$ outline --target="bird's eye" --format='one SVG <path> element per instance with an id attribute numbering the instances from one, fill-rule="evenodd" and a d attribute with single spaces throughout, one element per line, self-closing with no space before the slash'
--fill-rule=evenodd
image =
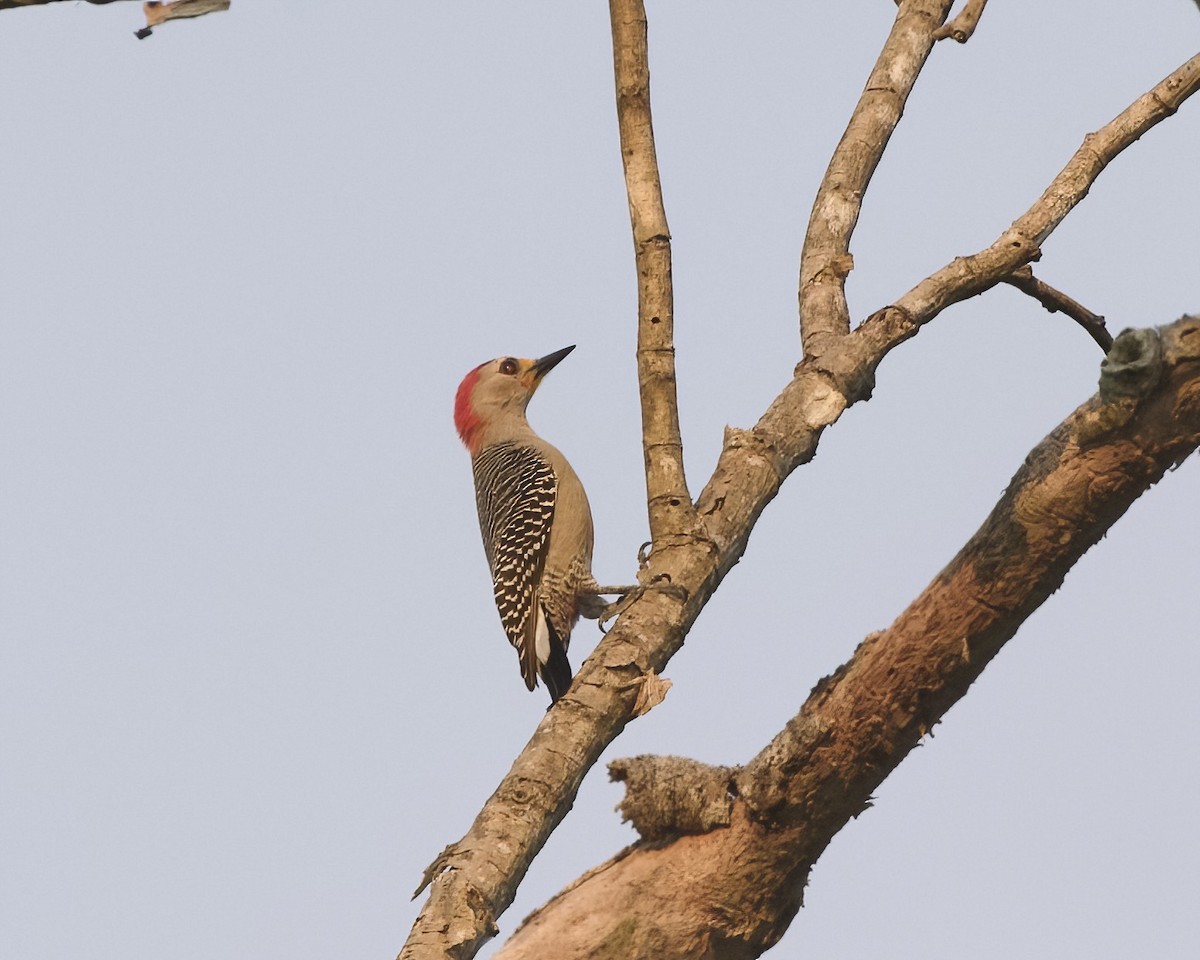
<path id="1" fill-rule="evenodd" d="M 499 370 L 502 374 L 509 375 L 515 375 L 518 370 L 518 362 L 513 358 L 506 358 L 500 363 Z"/>

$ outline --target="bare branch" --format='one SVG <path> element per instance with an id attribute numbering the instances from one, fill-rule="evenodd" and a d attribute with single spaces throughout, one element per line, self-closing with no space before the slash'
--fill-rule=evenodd
<path id="1" fill-rule="evenodd" d="M 818 362 L 808 357 L 752 430 L 729 430 L 716 470 L 695 505 L 704 529 L 650 556 L 650 575 L 665 574 L 688 593 L 686 602 L 663 591 L 651 591 L 629 608 L 580 669 L 570 691 L 551 709 L 463 839 L 449 847 L 430 870 L 432 891 L 399 957 L 467 960 L 495 932 L 495 919 L 508 907 L 531 861 L 569 809 L 585 773 L 634 715 L 646 675 L 659 672 L 679 647 L 707 599 L 742 555 L 756 520 L 790 472 L 813 455 L 821 433 L 850 404 L 870 395 L 874 370 L 888 351 L 949 305 L 991 286 L 1034 257 L 1038 244 L 1081 198 L 1108 160 L 1178 106 L 1194 90 L 1200 65 L 1189 63 L 1098 134 L 1089 137 L 1082 152 L 1055 181 L 1040 202 L 1017 223 L 1035 239 L 1017 242 L 1025 233 L 1005 234 L 990 254 L 1003 269 L 984 256 L 981 267 L 951 265 L 919 285 L 902 300 L 871 317 Z M 905 5 L 922 6 L 921 0 L 905 0 Z"/>
<path id="2" fill-rule="evenodd" d="M 866 189 L 901 115 L 906 102 L 932 48 L 934 31 L 947 16 L 953 0 L 908 0 L 900 5 L 892 28 L 841 139 L 834 152 L 814 200 L 801 255 L 799 287 L 800 325 L 804 356 L 817 357 L 850 329 L 849 311 L 845 296 L 845 280 L 853 266 L 849 243 L 857 223 Z"/>
<path id="3" fill-rule="evenodd" d="M 656 548 L 661 549 L 669 536 L 694 533 L 698 525 L 684 472 L 677 403 L 673 337 L 673 298 L 670 233 L 667 223 L 656 156 L 651 113 L 646 16 L 642 0 L 610 0 L 617 110 L 622 157 L 632 226 L 638 284 L 638 341 L 637 352 L 650 532 Z"/>
<path id="4" fill-rule="evenodd" d="M 958 258 L 918 284 L 895 303 L 876 312 L 826 354 L 800 362 L 794 376 L 751 430 L 728 430 L 716 469 L 696 504 L 718 557 L 716 576 L 718 580 L 742 554 L 751 528 L 786 478 L 796 467 L 812 458 L 823 430 L 838 419 L 848 405 L 871 396 L 875 369 L 889 351 L 918 332 L 921 326 L 952 304 L 985 291 L 1040 255 L 1040 244 L 1086 195 L 1092 183 L 1113 158 L 1176 110 L 1200 85 L 1200 54 L 1185 63 L 1098 132 L 1086 136 L 1081 147 L 1053 181 L 1039 200 L 988 248 L 975 255 Z"/>
<path id="5" fill-rule="evenodd" d="M 888 350 L 951 305 L 989 289 L 1021 266 L 1040 258 L 1040 246 L 1085 196 L 1102 171 L 1118 155 L 1164 119 L 1174 114 L 1200 87 L 1200 54 L 1184 63 L 1100 130 L 1087 135 L 1079 148 L 1036 203 L 984 251 L 956 259 L 922 281 L 889 308 L 872 316 L 858 329 L 866 339 L 882 338 L 876 349 Z"/>
<path id="6" fill-rule="evenodd" d="M 1032 268 L 1026 265 L 1003 278 L 1003 282 L 1010 284 L 1038 301 L 1049 313 L 1062 312 L 1082 326 L 1106 354 L 1111 347 L 1114 340 L 1105 325 L 1105 318 L 1092 312 L 1072 298 L 1034 276 Z"/>
<path id="7" fill-rule="evenodd" d="M 1060 586 L 1069 569 L 1151 485 L 1200 446 L 1200 317 L 1187 317 L 1161 330 L 1125 331 L 1102 374 L 1101 393 L 1084 403 L 1032 451 L 983 525 L 944 570 L 886 631 L 867 636 L 850 661 L 818 684 L 797 716 L 743 769 L 732 774 L 737 790 L 726 811 L 717 789 L 731 772 L 673 758 L 664 761 L 673 793 L 679 792 L 676 780 L 692 776 L 715 807 L 689 819 L 703 832 L 633 847 L 586 876 L 533 915 L 496 955 L 497 960 L 618 956 L 631 960 L 703 956 L 721 960 L 755 957 L 778 941 L 798 911 L 810 868 L 842 825 L 865 809 L 873 792 L 969 687 L 1030 614 Z M 639 808 L 652 808 L 656 798 L 637 796 Z M 1106 392 L 1106 379 L 1120 381 L 1124 389 Z M 638 765 L 655 773 L 652 758 L 639 758 Z M 679 897 L 679 878 L 687 878 L 687 897 Z M 621 949 L 604 953 L 599 945 L 618 943 Z"/>
<path id="8" fill-rule="evenodd" d="M 629 721 L 647 708 L 646 685 L 674 653 L 708 595 L 711 545 L 691 532 L 701 530 L 684 480 L 675 393 L 670 247 L 651 129 L 645 15 L 641 0 L 611 0 L 618 115 L 639 278 L 639 366 L 651 528 L 657 542 L 649 560 L 649 577 L 663 573 L 690 596 L 687 609 L 668 593 L 653 591 L 623 614 L 580 669 L 569 692 L 550 709 L 492 797 L 487 802 L 462 840 L 447 847 L 427 871 L 419 893 L 428 884 L 430 893 L 399 958 L 470 958 L 496 930 L 495 919 L 508 907 L 530 863 L 570 807 L 584 775 Z"/>
<path id="9" fill-rule="evenodd" d="M 968 0 L 962 10 L 948 23 L 939 28 L 934 35 L 934 39 L 939 41 L 950 37 L 960 44 L 965 44 L 973 34 L 987 4 L 987 0 Z"/>

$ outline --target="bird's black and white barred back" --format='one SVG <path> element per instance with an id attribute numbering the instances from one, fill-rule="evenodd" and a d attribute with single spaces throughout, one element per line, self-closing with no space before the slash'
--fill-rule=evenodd
<path id="1" fill-rule="evenodd" d="M 554 700 L 570 685 L 571 671 L 566 656 L 566 644 L 548 616 L 539 593 L 549 546 L 559 483 L 552 465 L 533 448 L 515 442 L 500 442 L 486 447 L 472 460 L 482 541 L 493 580 L 496 605 L 508 639 L 518 652 L 522 676 L 529 690 L 533 690 L 540 674 Z"/>

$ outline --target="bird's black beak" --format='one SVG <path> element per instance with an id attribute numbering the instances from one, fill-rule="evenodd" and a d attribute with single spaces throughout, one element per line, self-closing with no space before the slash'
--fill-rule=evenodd
<path id="1" fill-rule="evenodd" d="M 575 349 L 575 345 L 570 345 L 536 360 L 532 364 L 531 371 L 533 375 L 533 381 L 535 385 L 551 370 Z"/>

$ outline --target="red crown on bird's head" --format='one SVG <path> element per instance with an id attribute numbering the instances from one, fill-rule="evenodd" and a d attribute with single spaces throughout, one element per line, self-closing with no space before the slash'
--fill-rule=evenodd
<path id="1" fill-rule="evenodd" d="M 485 364 L 481 364 L 466 375 L 457 389 L 454 408 L 454 424 L 462 442 L 473 455 L 477 453 L 476 446 L 479 430 L 483 425 L 482 420 L 475 410 L 472 401 L 472 392 L 479 379 L 481 369 Z"/>

